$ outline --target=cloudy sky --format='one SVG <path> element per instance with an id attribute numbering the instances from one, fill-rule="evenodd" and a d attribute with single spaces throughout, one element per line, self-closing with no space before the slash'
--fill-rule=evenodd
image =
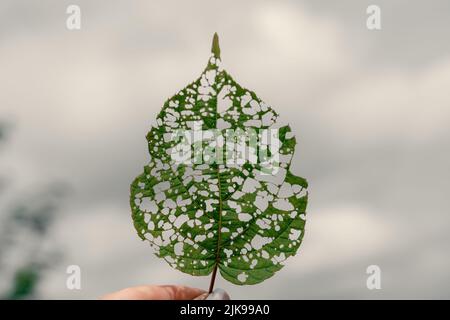
<path id="1" fill-rule="evenodd" d="M 70 191 L 60 208 L 49 240 L 63 252 L 62 262 L 47 270 L 38 289 L 40 298 L 95 298 L 105 293 L 133 285 L 177 283 L 206 288 L 210 278 L 196 278 L 172 269 L 153 255 L 146 242 L 140 242 L 132 225 L 128 203 L 129 185 L 148 160 L 145 136 L 165 100 L 197 77 L 206 65 L 214 31 L 219 33 L 224 66 L 240 84 L 253 90 L 289 122 L 299 142 L 292 165 L 293 172 L 309 179 L 310 193 L 305 238 L 297 255 L 286 262 L 286 266 L 272 278 L 257 286 L 236 287 L 219 278 L 216 285 L 227 290 L 233 298 L 299 299 L 310 298 L 450 298 L 450 206 L 447 199 L 450 186 L 450 41 L 450 4 L 447 0 L 423 1 L 255 1 L 30 1 L 1 1 L 0 11 L 0 119 L 11 123 L 11 134 L 1 151 L 1 174 L 11 177 L 12 198 L 28 193 L 56 180 L 70 185 Z M 66 266 L 78 264 L 82 271 L 82 290 L 67 290 L 66 285 Z M 69 31 L 66 27 L 66 7 L 75 3 L 81 7 L 81 30 Z M 369 4 L 380 5 L 382 30 L 368 31 L 366 9 Z M 370 264 L 381 267 L 381 290 L 368 290 L 366 269 Z"/>

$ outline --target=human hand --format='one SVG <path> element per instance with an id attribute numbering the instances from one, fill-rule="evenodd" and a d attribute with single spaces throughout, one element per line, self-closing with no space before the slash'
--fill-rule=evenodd
<path id="1" fill-rule="evenodd" d="M 99 299 L 106 300 L 191 300 L 207 292 L 200 289 L 183 286 L 169 285 L 163 285 L 159 286 L 151 285 L 141 286 L 127 288 L 119 291 L 107 294 Z"/>
<path id="2" fill-rule="evenodd" d="M 230 297 L 227 292 L 222 289 L 218 288 L 214 290 L 209 294 L 206 292 L 200 295 L 193 300 L 230 300 Z"/>
<path id="3" fill-rule="evenodd" d="M 132 287 L 108 294 L 100 298 L 103 300 L 206 300 L 229 300 L 230 298 L 228 294 L 222 289 L 216 289 L 210 294 L 203 290 L 184 286 L 168 285 L 157 286 L 153 285 L 144 286 Z"/>

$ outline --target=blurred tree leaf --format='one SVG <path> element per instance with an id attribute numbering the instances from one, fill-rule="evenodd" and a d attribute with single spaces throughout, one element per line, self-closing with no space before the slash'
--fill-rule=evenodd
<path id="1" fill-rule="evenodd" d="M 37 266 L 33 264 L 29 265 L 16 271 L 10 291 L 5 298 L 14 300 L 19 299 L 30 298 L 34 294 L 37 284 L 39 280 L 39 272 Z"/>
<path id="2" fill-rule="evenodd" d="M 61 200 L 68 190 L 67 185 L 63 183 L 53 183 L 37 192 L 34 187 L 31 195 L 22 195 L 12 200 L 10 204 L 0 210 L 0 267 L 1 283 L 11 282 L 9 288 L 2 288 L 0 295 L 7 299 L 22 299 L 34 297 L 36 288 L 41 277 L 41 273 L 46 269 L 52 267 L 61 256 L 55 247 L 45 249 L 43 245 L 53 221 Z M 0 123 L 0 140 L 5 138 L 5 132 L 9 126 Z M 21 257 L 21 259 L 11 264 L 9 256 Z M 0 179 L 0 188 L 2 185 L 2 179 Z"/>

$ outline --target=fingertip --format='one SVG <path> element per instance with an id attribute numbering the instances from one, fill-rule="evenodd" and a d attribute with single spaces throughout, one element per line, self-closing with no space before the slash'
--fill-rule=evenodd
<path id="1" fill-rule="evenodd" d="M 206 293 L 206 291 L 198 288 L 196 288 L 185 286 L 173 286 L 175 289 L 174 300 L 191 300 L 196 298 L 201 295 Z"/>

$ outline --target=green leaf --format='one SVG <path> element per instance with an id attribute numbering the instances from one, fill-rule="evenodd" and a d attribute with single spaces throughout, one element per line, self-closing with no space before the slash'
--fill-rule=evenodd
<path id="1" fill-rule="evenodd" d="M 16 300 L 28 298 L 33 295 L 34 292 L 39 281 L 39 274 L 36 267 L 32 264 L 16 271 L 14 275 L 14 280 L 13 287 L 10 291 L 5 298 L 11 300 Z"/>
<path id="2" fill-rule="evenodd" d="M 172 267 L 191 275 L 204 276 L 213 272 L 210 292 L 213 286 L 217 268 L 226 280 L 236 284 L 256 284 L 270 277 L 283 266 L 283 261 L 295 254 L 301 243 L 305 224 L 305 211 L 307 203 L 306 180 L 290 173 L 290 165 L 296 143 L 289 125 L 279 125 L 277 113 L 257 97 L 255 93 L 240 86 L 221 66 L 219 42 L 215 33 L 212 48 L 212 54 L 206 68 L 199 78 L 166 101 L 157 118 L 157 125 L 151 128 L 147 138 L 151 160 L 132 184 L 130 201 L 133 221 L 139 236 L 144 240 L 148 240 L 158 256 L 165 259 Z M 232 161 L 243 132 L 245 143 L 249 145 L 245 162 Z M 277 132 L 278 136 L 269 140 L 279 143 L 279 151 L 267 147 L 261 135 L 268 132 Z M 200 140 L 190 137 L 196 122 L 205 133 L 209 129 L 210 136 Z M 258 156 L 257 161 L 250 161 L 252 154 Z M 174 157 L 174 152 L 185 151 L 178 154 L 179 158 Z M 225 141 L 225 148 L 220 148 L 221 142 Z M 183 143 L 190 148 L 182 149 Z"/>

